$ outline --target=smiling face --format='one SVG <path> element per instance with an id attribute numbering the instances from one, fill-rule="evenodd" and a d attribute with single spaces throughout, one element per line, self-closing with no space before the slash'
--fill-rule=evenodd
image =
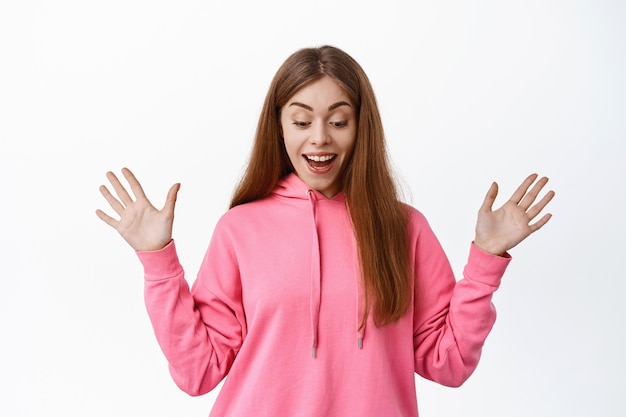
<path id="1" fill-rule="evenodd" d="M 300 89 L 281 109 L 280 122 L 286 150 L 297 176 L 310 187 L 331 198 L 341 190 L 342 185 L 341 180 L 344 169 L 352 154 L 356 137 L 356 112 L 346 93 L 335 81 L 325 76 Z"/>

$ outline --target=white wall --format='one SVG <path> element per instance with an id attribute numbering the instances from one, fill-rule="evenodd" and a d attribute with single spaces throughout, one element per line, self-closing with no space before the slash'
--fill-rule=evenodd
<path id="1" fill-rule="evenodd" d="M 623 261 L 626 205 L 625 180 L 626 3 L 622 1 L 418 1 L 214 2 L 118 1 L 4 1 L 0 3 L 0 217 L 4 228 L 0 236 L 0 414 L 6 416 L 206 416 L 216 394 L 193 399 L 175 388 L 149 324 L 142 300 L 142 269 L 129 247 L 93 213 L 107 205 L 97 191 L 106 171 L 132 167 L 158 206 L 172 182 L 182 181 L 174 233 L 189 279 L 193 280 L 216 219 L 223 213 L 245 161 L 264 94 L 276 68 L 295 49 L 329 43 L 345 49 L 364 65 L 378 94 L 393 161 L 406 186 L 411 202 L 426 214 L 460 274 L 473 233 L 475 213 L 492 179 L 500 182 L 503 199 L 532 171 L 549 176 L 557 195 L 549 210 L 555 215 L 547 227 L 512 250 L 514 260 L 494 301 L 500 314 L 476 374 L 460 389 L 444 388 L 416 377 L 422 416 L 621 416 L 626 409 L 624 344 L 626 307 L 622 300 L 626 288 Z"/>

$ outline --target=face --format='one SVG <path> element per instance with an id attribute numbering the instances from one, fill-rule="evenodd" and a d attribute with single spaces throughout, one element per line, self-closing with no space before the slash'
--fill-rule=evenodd
<path id="1" fill-rule="evenodd" d="M 335 81 L 328 77 L 323 77 L 298 91 L 282 108 L 280 121 L 287 153 L 297 176 L 310 187 L 331 198 L 341 190 L 341 177 L 353 150 L 356 136 L 356 113 L 353 105 L 344 91 Z"/>

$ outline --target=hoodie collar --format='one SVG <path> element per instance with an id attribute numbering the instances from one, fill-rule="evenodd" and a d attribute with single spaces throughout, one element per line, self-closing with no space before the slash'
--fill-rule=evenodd
<path id="1" fill-rule="evenodd" d="M 284 197 L 306 200 L 310 200 L 309 195 L 311 192 L 314 196 L 316 201 L 335 201 L 343 203 L 344 201 L 344 193 L 341 191 L 331 198 L 328 198 L 318 191 L 311 188 L 294 173 L 289 173 L 279 181 L 272 193 Z"/>

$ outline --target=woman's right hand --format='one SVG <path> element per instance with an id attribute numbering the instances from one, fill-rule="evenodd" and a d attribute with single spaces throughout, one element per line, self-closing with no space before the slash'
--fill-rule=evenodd
<path id="1" fill-rule="evenodd" d="M 129 169 L 123 167 L 122 171 L 135 197 L 135 201 L 112 172 L 108 172 L 106 175 L 118 197 L 114 196 L 105 185 L 100 186 L 100 191 L 111 207 L 120 216 L 118 221 L 101 210 L 96 210 L 97 216 L 106 223 L 118 231 L 119 233 L 135 251 L 150 251 L 159 250 L 166 246 L 172 239 L 172 233 L 175 203 L 180 184 L 175 184 L 169 189 L 164 207 L 160 210 L 156 209 L 150 202 L 145 195 L 141 185 Z"/>

